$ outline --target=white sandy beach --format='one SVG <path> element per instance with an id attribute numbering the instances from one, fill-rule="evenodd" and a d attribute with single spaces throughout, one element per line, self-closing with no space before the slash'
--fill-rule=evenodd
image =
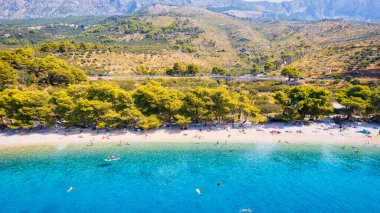
<path id="1" fill-rule="evenodd" d="M 28 133 L 23 131 L 14 134 L 4 133 L 0 134 L 0 147 L 44 145 L 55 145 L 61 147 L 71 144 L 81 144 L 94 145 L 102 143 L 119 143 L 124 144 L 128 143 L 155 142 L 175 142 L 218 143 L 222 144 L 227 143 L 270 143 L 327 144 L 376 144 L 380 145 L 379 125 L 368 124 L 346 125 L 344 129 L 340 130 L 338 125 L 333 125 L 316 123 L 310 126 L 294 126 L 282 123 L 271 123 L 273 124 L 259 125 L 237 129 L 226 127 L 213 127 L 210 129 L 204 128 L 201 130 L 193 128 L 188 130 L 170 129 L 167 128 L 144 132 L 134 132 L 123 130 L 116 130 L 108 133 L 104 132 L 96 133 L 96 131 L 86 130 L 79 132 L 79 129 L 73 129 L 69 132 L 66 130 L 50 130 L 46 132 Z M 364 129 L 370 131 L 371 135 L 360 133 Z"/>

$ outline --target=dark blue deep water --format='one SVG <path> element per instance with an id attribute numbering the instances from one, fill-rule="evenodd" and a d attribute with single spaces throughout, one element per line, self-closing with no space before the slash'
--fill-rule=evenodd
<path id="1" fill-rule="evenodd" d="M 92 147 L 77 145 L 59 149 L 52 147 L 33 147 L 0 149 L 0 212 L 160 212 L 238 212 L 242 209 L 250 209 L 255 212 L 380 212 L 380 148 L 370 146 L 346 147 L 330 145 L 294 145 L 290 144 L 268 145 L 242 144 L 220 145 L 187 143 L 189 144 L 134 144 L 130 146 L 120 147 L 113 145 L 99 145 Z M 109 163 L 103 159 L 111 155 L 121 156 L 121 160 Z M 195 188 L 201 189 L 202 197 L 196 193 Z M 67 193 L 69 186 L 75 187 L 71 192 Z M 217 182 L 223 183 L 218 188 Z"/>

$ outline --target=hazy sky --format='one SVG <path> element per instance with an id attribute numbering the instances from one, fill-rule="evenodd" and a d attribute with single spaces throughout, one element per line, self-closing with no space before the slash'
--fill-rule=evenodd
<path id="1" fill-rule="evenodd" d="M 277 2 L 290 1 L 292 0 L 242 0 L 245 1 L 264 1 Z"/>

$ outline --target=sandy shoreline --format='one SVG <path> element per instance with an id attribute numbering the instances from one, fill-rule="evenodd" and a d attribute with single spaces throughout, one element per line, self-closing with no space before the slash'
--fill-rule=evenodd
<path id="1" fill-rule="evenodd" d="M 65 146 L 71 144 L 79 144 L 94 145 L 102 143 L 119 143 L 124 144 L 128 143 L 151 142 L 190 142 L 203 143 L 207 142 L 212 143 L 261 143 L 265 144 L 282 143 L 315 144 L 376 144 L 380 145 L 380 138 L 379 133 L 380 125 L 366 124 L 346 125 L 344 129 L 340 130 L 338 125 L 322 123 L 316 123 L 309 126 L 294 126 L 282 123 L 271 123 L 273 124 L 259 125 L 237 129 L 233 129 L 229 127 L 213 127 L 210 129 L 203 128 L 201 132 L 199 129 L 180 130 L 178 129 L 161 129 L 139 133 L 123 130 L 116 130 L 108 133 L 104 132 L 96 133 L 96 131 L 86 130 L 79 132 L 79 129 L 72 129 L 69 133 L 65 130 L 51 130 L 41 133 L 26 133 L 21 132 L 11 135 L 7 133 L 0 134 L 0 148 L 23 146 L 52 145 L 57 146 Z M 362 129 L 369 130 L 372 134 L 368 135 L 361 133 Z"/>

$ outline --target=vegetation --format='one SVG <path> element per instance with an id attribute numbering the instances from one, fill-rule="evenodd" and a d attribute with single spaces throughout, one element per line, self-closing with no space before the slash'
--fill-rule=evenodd
<path id="1" fill-rule="evenodd" d="M 198 65 L 193 63 L 186 66 L 185 63 L 181 62 L 178 62 L 174 63 L 173 67 L 166 70 L 166 74 L 168 75 L 175 76 L 183 76 L 194 75 L 198 74 L 200 69 Z"/>
<path id="2" fill-rule="evenodd" d="M 16 83 L 16 78 L 22 84 L 31 84 L 36 83 L 46 85 L 65 85 L 83 82 L 87 80 L 86 74 L 82 70 L 70 65 L 63 60 L 51 55 L 42 58 L 38 57 L 35 57 L 34 52 L 32 48 L 25 48 L 21 49 L 0 51 L 0 56 L 1 86 L 4 87 L 4 86 Z"/>
<path id="3" fill-rule="evenodd" d="M 379 116 L 380 97 L 379 82 L 376 70 L 380 69 L 379 56 L 379 25 L 375 23 L 348 22 L 335 20 L 328 20 L 316 22 L 288 21 L 266 22 L 243 20 L 197 8 L 168 7 L 171 10 L 162 10 L 158 7 L 151 8 L 144 13 L 137 13 L 129 17 L 121 16 L 90 18 L 71 18 L 52 20 L 0 21 L 0 123 L 12 129 L 54 125 L 58 123 L 69 126 L 103 129 L 108 128 L 132 127 L 145 129 L 156 128 L 166 124 L 176 124 L 183 128 L 192 123 L 239 122 L 265 122 L 265 116 L 277 116 L 283 120 L 306 119 L 316 119 L 333 113 L 331 101 L 337 101 L 345 107 L 343 114 L 352 120 L 355 116 L 368 117 Z M 186 78 L 155 79 L 138 79 L 90 82 L 86 75 L 154 75 L 187 76 L 219 75 L 224 76 L 256 75 L 263 72 L 269 77 L 282 75 L 296 80 L 302 76 L 319 78 L 334 77 L 334 81 L 305 80 L 305 86 L 285 87 L 283 82 L 276 78 L 266 81 L 236 81 Z"/>
<path id="4" fill-rule="evenodd" d="M 162 74 L 175 63 L 181 61 L 187 64 L 197 63 L 201 68 L 198 73 L 205 74 L 210 74 L 210 67 L 222 67 L 226 69 L 226 74 L 234 76 L 265 71 L 270 76 L 279 75 L 284 66 L 290 65 L 299 69 L 304 77 L 343 77 L 348 73 L 355 77 L 351 72 L 357 70 L 368 70 L 379 69 L 379 44 L 378 33 L 380 26 L 376 23 L 349 22 L 337 20 L 327 20 L 315 22 L 287 21 L 266 22 L 243 20 L 198 8 L 168 7 L 166 8 L 153 7 L 128 17 L 124 16 L 82 18 L 74 17 L 62 19 L 15 21 L 0 21 L 0 47 L 6 49 L 22 47 L 30 45 L 35 47 L 35 52 L 40 55 L 52 54 L 84 70 L 89 74 L 105 74 L 116 75 L 135 74 L 136 68 L 142 64 L 149 68 L 149 73 Z"/>
<path id="5" fill-rule="evenodd" d="M 99 43 L 94 43 L 82 41 L 79 42 L 70 40 L 63 40 L 59 41 L 52 41 L 40 44 L 37 48 L 40 52 L 47 53 L 62 53 L 76 51 L 81 51 L 102 50 L 106 50 L 111 48 L 112 47 Z"/>
<path id="6" fill-rule="evenodd" d="M 374 99 L 375 103 L 371 103 L 372 99 L 373 92 L 371 90 L 368 86 L 356 85 L 352 85 L 354 86 L 349 86 L 341 91 L 342 92 L 337 93 L 336 98 L 337 101 L 341 104 L 346 107 L 345 111 L 349 119 L 352 119 L 352 116 L 356 115 L 360 116 L 367 112 L 372 107 L 378 108 L 378 106 L 376 106 L 376 96 Z"/>
<path id="7" fill-rule="evenodd" d="M 15 69 L 6 62 L 4 62 L 0 61 L 0 91 L 10 85 L 13 85 L 17 83 L 17 73 Z"/>
<path id="8" fill-rule="evenodd" d="M 127 92 L 116 85 L 105 81 L 99 81 L 90 83 L 69 85 L 67 89 L 53 88 L 48 91 L 41 91 L 33 89 L 24 90 L 10 89 L 3 90 L 0 94 L 1 121 L 10 128 L 29 128 L 36 125 L 50 126 L 59 121 L 68 126 L 93 127 L 100 129 L 106 128 L 111 129 L 130 126 L 139 127 L 144 129 L 157 128 L 164 123 L 176 123 L 184 127 L 191 122 L 199 122 L 246 121 L 258 122 L 262 120 L 259 110 L 245 97 L 222 88 L 211 89 L 199 87 L 184 93 L 177 90 L 163 87 L 159 83 L 152 81 L 138 87 L 134 90 Z"/>
<path id="9" fill-rule="evenodd" d="M 281 74 L 283 76 L 288 77 L 289 82 L 292 79 L 298 79 L 300 77 L 300 73 L 298 69 L 292 66 L 286 66 L 286 67 L 282 69 Z"/>
<path id="10" fill-rule="evenodd" d="M 185 33 L 193 37 L 197 37 L 201 33 L 202 33 L 201 29 L 190 25 L 188 20 L 178 20 L 174 21 L 168 25 L 164 26 L 160 26 L 152 23 L 139 17 L 133 17 L 127 18 L 119 16 L 115 16 L 106 20 L 106 23 L 91 28 L 81 33 L 80 37 L 97 36 L 106 34 L 110 36 L 119 35 L 130 35 L 139 33 L 145 36 L 145 38 L 158 40 L 163 39 L 167 39 L 174 33 Z"/>
<path id="11" fill-rule="evenodd" d="M 168 123 L 175 123 L 183 128 L 192 123 L 239 122 L 262 122 L 266 119 L 262 114 L 275 115 L 284 120 L 292 120 L 315 119 L 331 114 L 333 110 L 331 104 L 331 92 L 325 88 L 309 85 L 286 87 L 276 92 L 272 101 L 271 95 L 258 95 L 256 89 L 261 87 L 248 84 L 239 84 L 232 82 L 218 84 L 214 81 L 182 81 L 173 80 L 149 81 L 145 83 L 133 82 L 128 90 L 123 89 L 124 85 L 119 82 L 101 81 L 85 82 L 78 84 L 70 84 L 66 87 L 45 85 L 44 87 L 19 85 L 17 90 L 8 85 L 0 93 L 0 120 L 2 124 L 13 129 L 40 126 L 52 126 L 58 122 L 66 126 L 73 126 L 102 129 L 112 129 L 124 127 L 133 127 L 145 129 L 156 128 Z M 335 99 L 348 108 L 347 114 L 351 120 L 353 115 L 378 115 L 380 95 L 379 88 L 372 90 L 367 86 L 355 85 L 346 88 L 337 93 Z M 272 88 L 267 83 L 265 88 Z"/>
<path id="12" fill-rule="evenodd" d="M 148 68 L 143 65 L 138 65 L 140 66 L 137 66 L 136 70 L 136 74 L 142 75 L 146 75 L 149 74 Z"/>
<path id="13" fill-rule="evenodd" d="M 372 103 L 373 109 L 372 107 L 372 112 L 379 114 L 380 114 L 380 87 L 376 87 L 378 88 L 373 92 L 372 99 Z"/>
<path id="14" fill-rule="evenodd" d="M 358 69 L 365 69 L 369 67 L 370 65 L 375 63 L 375 62 L 380 60 L 379 53 L 380 55 L 380 51 L 379 47 L 374 46 L 376 47 L 372 48 L 368 47 L 354 52 L 353 54 L 349 56 L 348 60 L 346 61 L 347 67 L 349 70 Z"/>
<path id="15" fill-rule="evenodd" d="M 212 68 L 211 74 L 214 75 L 219 75 L 223 76 L 226 75 L 226 71 L 225 69 L 221 67 L 216 66 Z"/>
<path id="16" fill-rule="evenodd" d="M 275 93 L 275 99 L 278 104 L 280 104 L 283 109 L 283 113 L 280 117 L 285 120 L 304 120 L 307 116 L 313 119 L 317 119 L 322 116 L 328 115 L 332 113 L 333 109 L 329 101 L 331 94 L 328 90 L 320 87 L 306 86 L 299 86 L 297 87 L 287 87 L 282 91 Z"/>

